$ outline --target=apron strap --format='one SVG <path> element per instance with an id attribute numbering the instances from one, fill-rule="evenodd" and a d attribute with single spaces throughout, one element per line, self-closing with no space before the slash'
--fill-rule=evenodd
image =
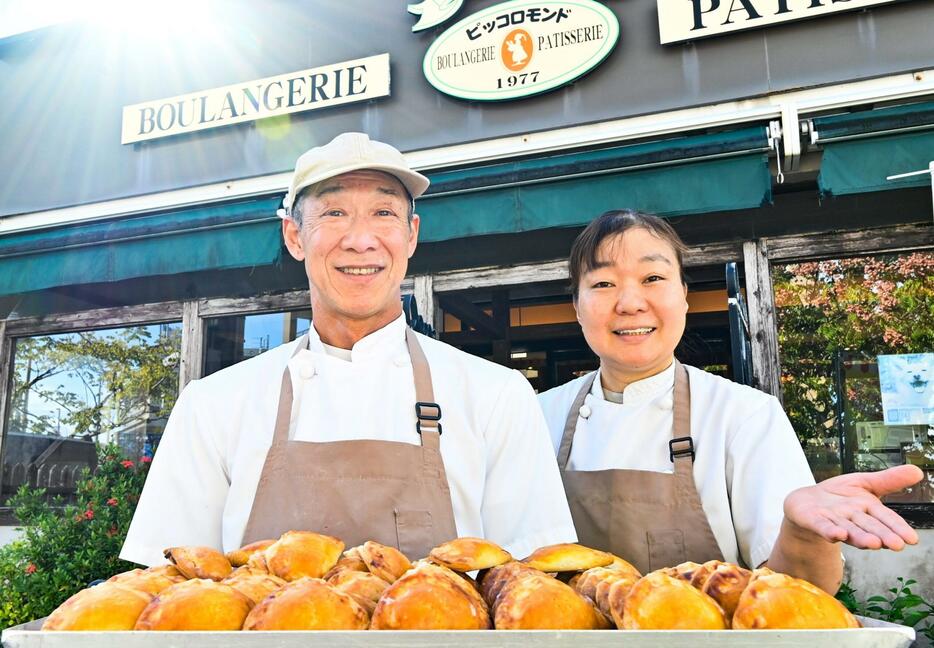
<path id="1" fill-rule="evenodd" d="M 422 446 L 438 450 L 440 447 L 440 436 L 442 432 L 442 427 L 440 422 L 442 413 L 440 406 L 435 402 L 429 364 L 413 330 L 407 326 L 405 332 L 406 342 L 412 363 L 416 398 L 415 408 L 416 418 L 416 430 L 420 436 Z"/>
<path id="2" fill-rule="evenodd" d="M 673 392 L 673 415 L 672 438 L 669 442 L 669 458 L 674 464 L 676 473 L 687 471 L 692 474 L 692 466 L 695 455 L 693 441 L 690 431 L 690 396 L 689 379 L 686 368 L 676 359 Z"/>
<path id="3" fill-rule="evenodd" d="M 580 415 L 580 409 L 584 403 L 587 395 L 590 391 L 597 375 L 597 371 L 594 371 L 585 378 L 579 391 L 572 404 L 567 417 L 557 458 L 559 469 L 564 472 L 568 462 L 578 419 Z"/>
<path id="4" fill-rule="evenodd" d="M 288 442 L 291 417 L 291 411 L 293 400 L 293 389 L 290 371 L 286 364 L 282 378 L 272 445 L 281 445 Z M 294 357 L 300 351 L 308 348 L 308 334 L 306 333 L 299 340 L 290 358 Z"/>

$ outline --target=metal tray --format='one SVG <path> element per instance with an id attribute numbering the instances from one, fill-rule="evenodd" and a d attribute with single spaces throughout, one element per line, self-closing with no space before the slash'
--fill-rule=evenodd
<path id="1" fill-rule="evenodd" d="M 517 648 L 531 646 L 546 648 L 565 646 L 597 648 L 622 646 L 628 648 L 655 648 L 666 646 L 771 648 L 775 647 L 840 648 L 907 648 L 915 640 L 915 631 L 909 627 L 858 617 L 865 627 L 858 629 L 833 630 L 620 631 L 616 630 L 572 631 L 346 631 L 218 632 L 40 632 L 41 620 L 5 629 L 0 640 L 3 648 L 107 648 L 112 647 L 145 648 L 295 648 L 313 646 L 360 648 L 387 648 L 436 647 L 440 648 L 491 647 Z"/>

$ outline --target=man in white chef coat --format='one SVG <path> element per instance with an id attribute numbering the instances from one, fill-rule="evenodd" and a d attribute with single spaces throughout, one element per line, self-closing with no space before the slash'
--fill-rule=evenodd
<path id="1" fill-rule="evenodd" d="M 411 559 L 422 558 L 429 548 L 457 536 L 485 537 L 521 558 L 539 546 L 574 541 L 576 537 L 542 413 L 531 388 L 521 374 L 408 330 L 401 306 L 400 286 L 417 243 L 420 222 L 413 201 L 427 189 L 428 179 L 410 169 L 399 151 L 359 133 L 345 133 L 299 157 L 281 213 L 283 234 L 289 253 L 306 266 L 313 319 L 308 335 L 192 383 L 184 389 L 173 409 L 120 556 L 146 566 L 163 562 L 163 549 L 176 545 L 206 545 L 225 551 L 293 529 L 322 532 L 342 538 L 349 547 L 369 539 L 400 547 Z"/>

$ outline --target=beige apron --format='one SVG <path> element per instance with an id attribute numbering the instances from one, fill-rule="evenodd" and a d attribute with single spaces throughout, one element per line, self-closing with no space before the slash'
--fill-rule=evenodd
<path id="1" fill-rule="evenodd" d="M 441 409 L 434 401 L 429 366 L 414 333 L 406 327 L 406 341 L 411 359 L 415 381 L 417 429 L 422 445 L 382 440 L 353 440 L 330 442 L 293 441 L 288 437 L 293 399 L 292 383 L 288 365 L 284 370 L 274 434 L 260 478 L 242 544 L 266 538 L 275 538 L 289 530 L 308 530 L 338 537 L 349 547 L 371 540 L 396 547 L 413 560 L 427 556 L 430 548 L 457 537 L 450 491 L 440 450 Z M 308 346 L 304 337 L 295 352 Z"/>
<path id="2" fill-rule="evenodd" d="M 588 376 L 569 410 L 558 455 L 558 462 L 580 544 L 609 551 L 627 560 L 644 573 L 688 561 L 702 562 L 723 557 L 703 509 L 693 478 L 693 442 L 690 435 L 690 394 L 687 371 L 676 359 L 674 385 L 672 438 L 669 442 L 669 455 L 674 464 L 674 474 L 637 470 L 614 469 L 593 471 L 574 471 L 567 468 L 581 407 L 595 380 L 596 372 Z"/>

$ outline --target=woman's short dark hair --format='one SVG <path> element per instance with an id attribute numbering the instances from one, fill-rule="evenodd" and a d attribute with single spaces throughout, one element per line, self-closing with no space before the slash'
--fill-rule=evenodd
<path id="1" fill-rule="evenodd" d="M 597 255 L 601 244 L 608 238 L 620 235 L 633 228 L 642 228 L 670 244 L 674 250 L 682 283 L 687 283 L 683 268 L 683 255 L 687 248 L 676 232 L 666 220 L 653 215 L 631 210 L 612 210 L 604 213 L 589 224 L 578 236 L 572 245 L 569 261 L 569 272 L 573 299 L 577 301 L 579 285 L 582 275 L 597 267 L 600 263 Z"/>

